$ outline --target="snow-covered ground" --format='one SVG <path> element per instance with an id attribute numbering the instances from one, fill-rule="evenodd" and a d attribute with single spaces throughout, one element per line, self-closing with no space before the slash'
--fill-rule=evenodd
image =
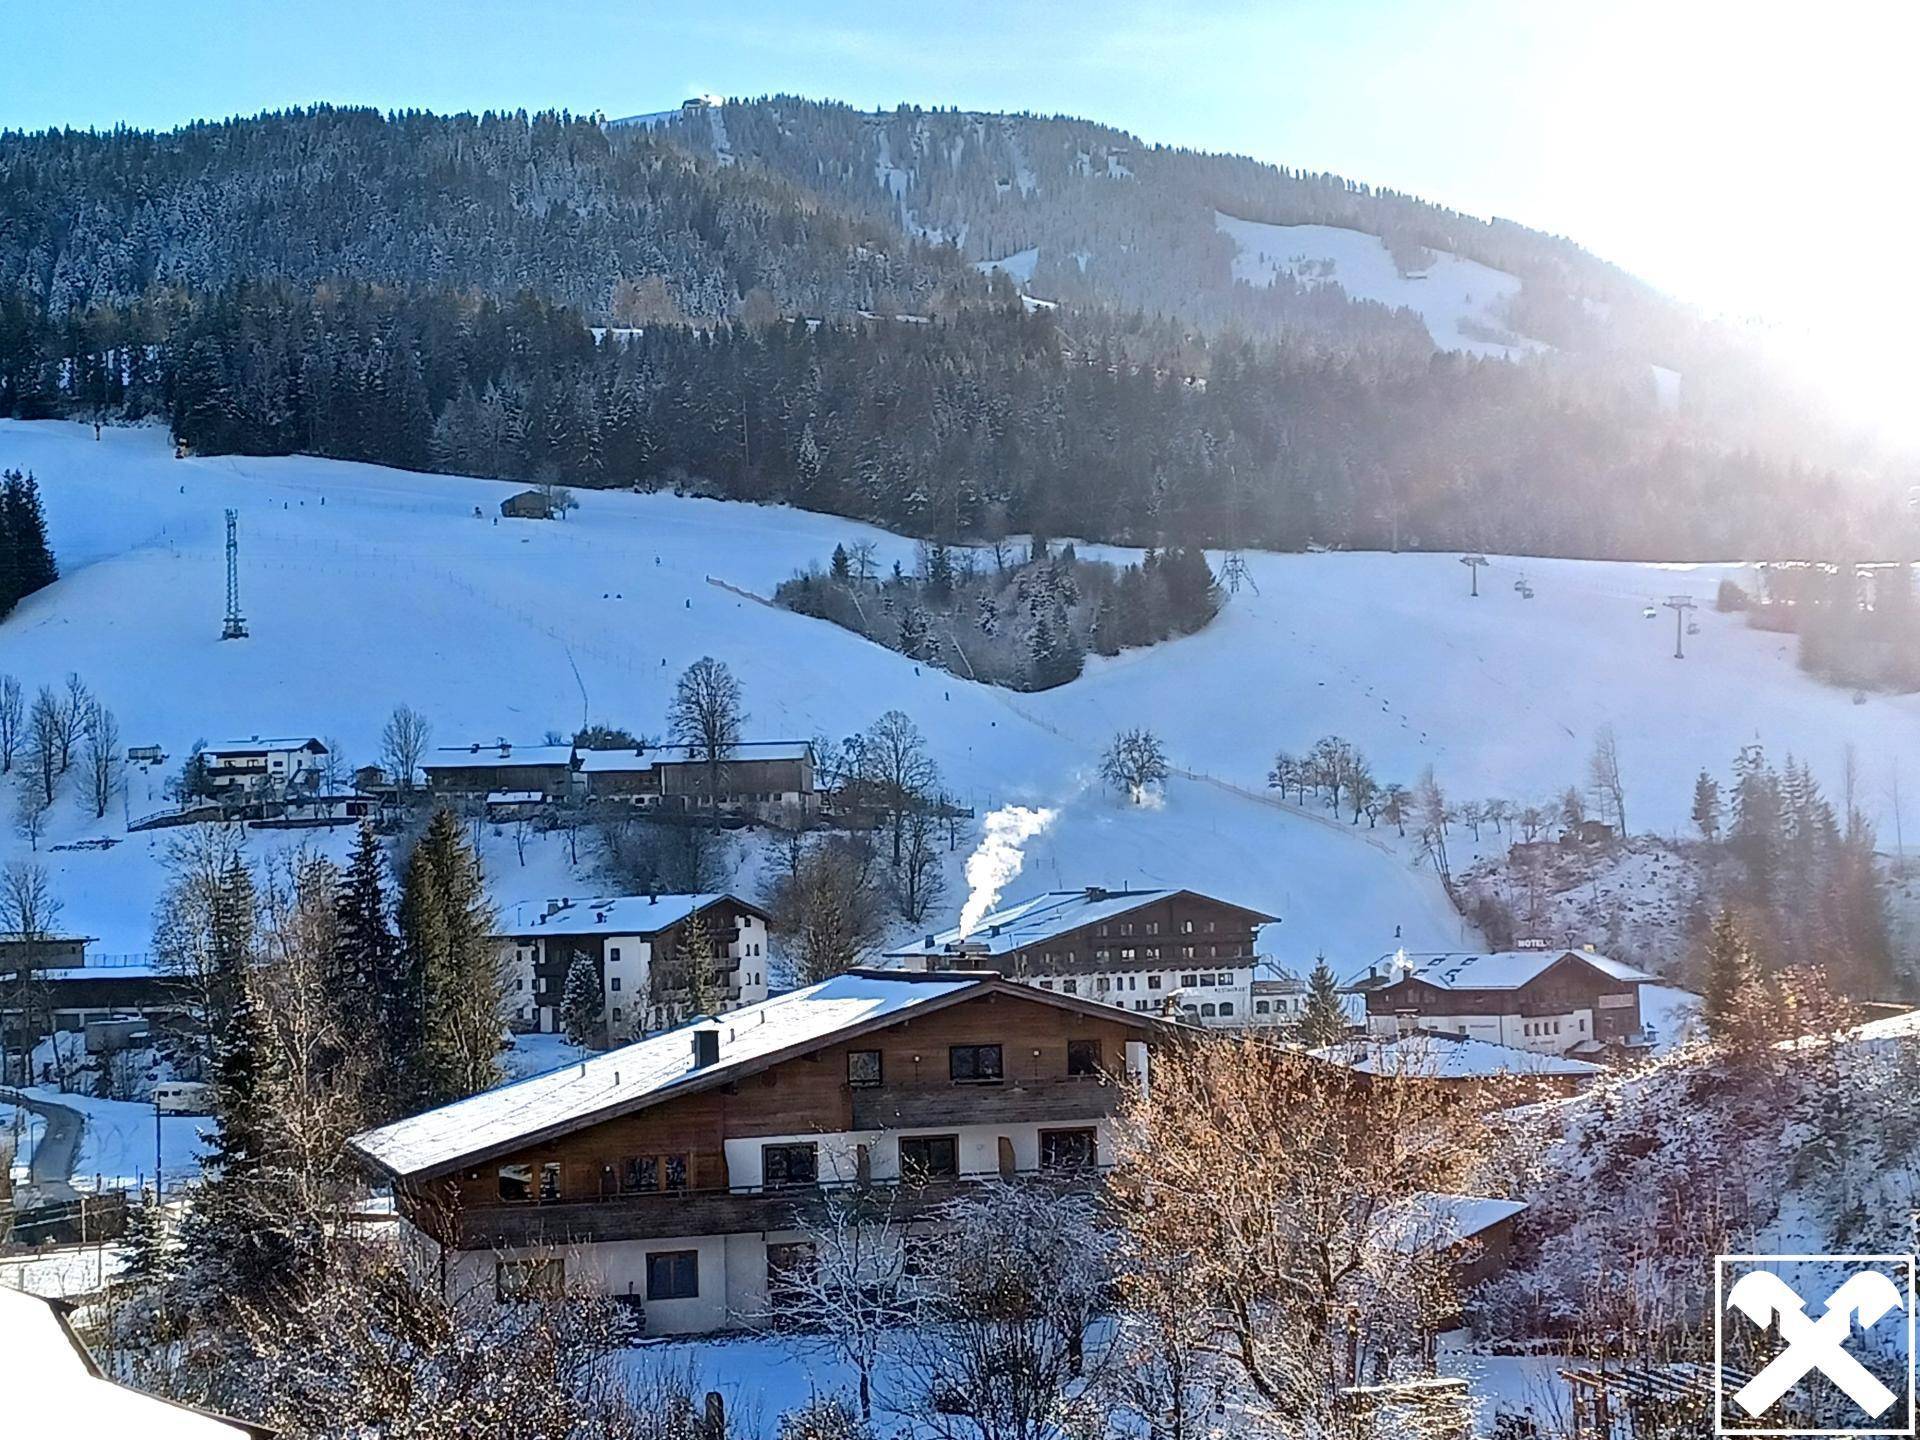
<path id="1" fill-rule="evenodd" d="M 1804 757 L 1836 789 L 1846 745 L 1856 747 L 1868 805 L 1884 803 L 1895 753 L 1914 738 L 1917 697 L 1855 703 L 1796 670 L 1792 642 L 1702 609 L 1686 662 L 1671 659 L 1672 626 L 1641 618 L 1649 599 L 1684 590 L 1709 603 L 1722 569 L 1493 558 L 1474 600 L 1454 555 L 1247 555 L 1250 581 L 1200 635 L 1090 664 L 1080 681 L 1033 696 L 973 684 L 715 583 L 760 595 L 843 540 L 872 539 L 880 564 L 913 561 L 911 541 L 826 515 L 660 495 L 580 492 L 581 509 L 564 522 L 494 521 L 508 484 L 304 458 L 174 460 L 161 432 L 0 421 L 0 463 L 38 473 L 64 578 L 0 625 L 0 668 L 33 689 L 77 670 L 118 717 L 124 743 L 164 745 L 171 770 L 197 738 L 312 732 L 337 740 L 352 764 L 375 759 L 385 715 L 404 701 L 431 718 L 435 744 L 537 739 L 590 717 L 658 733 L 674 678 L 701 654 L 722 657 L 742 680 L 752 737 L 847 736 L 896 706 L 916 718 L 959 800 L 983 812 L 1013 802 L 1057 808 L 1007 895 L 1092 884 L 1190 885 L 1283 917 L 1263 944 L 1286 965 L 1474 943 L 1434 879 L 1391 834 L 1278 805 L 1264 784 L 1276 748 L 1301 751 L 1327 732 L 1356 741 L 1381 779 L 1411 783 L 1428 764 L 1455 797 L 1545 798 L 1582 779 L 1595 730 L 1615 726 L 1635 829 L 1683 830 L 1697 769 L 1724 767 L 1751 740 Z M 73 927 L 99 937 L 102 952 L 146 951 L 167 834 L 125 836 L 118 814 L 96 822 L 69 784 L 40 848 Z M 1117 728 L 1153 727 L 1181 770 L 1158 805 L 1132 807 L 1099 785 L 1096 759 Z M 489 837 L 486 859 L 502 903 L 575 891 L 559 839 L 530 842 L 524 867 L 506 835 Z M 222 643 L 224 508 L 239 510 L 241 594 L 252 638 Z M 345 833 L 252 838 L 257 855 L 302 842 L 344 852 Z M 133 778 L 130 811 L 162 803 L 159 773 Z M 124 837 L 109 850 L 55 851 L 49 846 L 88 836 Z M 8 825 L 0 861 L 28 851 Z M 963 853 L 949 856 L 957 911 Z M 1512 585 L 1524 573 L 1537 597 L 1524 601 Z"/>
<path id="2" fill-rule="evenodd" d="M 80 1142 L 71 1177 L 74 1187 L 82 1191 L 132 1189 L 152 1186 L 155 1173 L 157 1143 L 167 1186 L 200 1178 L 200 1157 L 207 1147 L 201 1132 L 215 1123 L 205 1116 L 162 1115 L 157 1128 L 152 1104 L 99 1099 L 43 1087 L 31 1087 L 22 1093 L 76 1111 L 84 1118 Z"/>
<path id="3" fill-rule="evenodd" d="M 1215 226 L 1239 248 L 1233 264 L 1233 279 L 1262 287 L 1271 285 L 1278 274 L 1289 274 L 1304 284 L 1338 283 L 1350 299 L 1374 301 L 1395 309 L 1411 309 L 1421 317 L 1437 347 L 1511 359 L 1545 348 L 1539 341 L 1513 334 L 1503 315 L 1504 306 L 1521 288 L 1518 277 L 1444 251 L 1430 251 L 1431 263 L 1403 275 L 1382 239 L 1366 232 L 1326 225 L 1280 225 L 1244 220 L 1215 211 Z"/>

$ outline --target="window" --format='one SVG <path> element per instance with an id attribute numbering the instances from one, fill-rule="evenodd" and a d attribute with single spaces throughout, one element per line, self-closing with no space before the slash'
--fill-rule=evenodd
<path id="1" fill-rule="evenodd" d="M 776 1313 L 799 1302 L 798 1291 L 816 1267 L 816 1253 L 814 1243 L 803 1242 L 769 1243 L 766 1247 L 768 1295 L 770 1306 Z"/>
<path id="2" fill-rule="evenodd" d="M 1119 953 L 1121 961 L 1133 961 L 1136 957 L 1136 949 L 1132 946 L 1122 946 Z"/>
<path id="3" fill-rule="evenodd" d="M 648 1301 L 693 1298 L 698 1297 L 698 1252 L 693 1250 L 650 1252 L 646 1257 L 646 1297 Z"/>
<path id="4" fill-rule="evenodd" d="M 1069 978 L 1062 981 L 1062 992 L 1066 994 L 1077 994 L 1077 980 Z"/>
<path id="5" fill-rule="evenodd" d="M 1054 986 L 1054 982 L 1049 979 L 1042 979 L 1038 981 L 1039 988 L 1049 991 L 1053 990 Z"/>
<path id="6" fill-rule="evenodd" d="M 622 987 L 621 977 L 617 976 L 612 976 L 609 981 L 609 987 L 612 992 L 620 992 Z"/>
<path id="7" fill-rule="evenodd" d="M 1197 975 L 1191 974 L 1183 974 L 1181 977 L 1181 987 L 1190 989 L 1195 987 L 1198 983 L 1198 979 Z"/>
<path id="8" fill-rule="evenodd" d="M 560 1199 L 560 1164 L 556 1162 L 546 1162 L 541 1165 L 539 1179 L 539 1200 L 544 1204 Z"/>
<path id="9" fill-rule="evenodd" d="M 496 1298 L 503 1303 L 532 1299 L 559 1299 L 564 1291 L 564 1261 L 557 1258 L 496 1261 Z"/>
<path id="10" fill-rule="evenodd" d="M 624 1019 L 624 1013 L 622 1007 L 615 1006 L 612 1011 L 612 1020 L 618 1023 Z"/>
<path id="11" fill-rule="evenodd" d="M 1222 1018 L 1228 1018 L 1233 1016 L 1235 1011 L 1233 1002 L 1227 1001 L 1220 1002 L 1219 1013 Z"/>
<path id="12" fill-rule="evenodd" d="M 522 1202 L 531 1199 L 532 1170 L 530 1165 L 515 1164 L 498 1167 L 498 1198 L 504 1202 Z"/>
<path id="13" fill-rule="evenodd" d="M 1119 933 L 1123 936 L 1131 936 L 1133 933 L 1133 927 L 1130 922 L 1121 924 Z"/>
<path id="14" fill-rule="evenodd" d="M 1191 919 L 1180 921 L 1180 932 L 1184 934 L 1191 934 L 1194 930 L 1194 923 Z"/>
<path id="15" fill-rule="evenodd" d="M 621 958 L 621 949 L 617 946 L 609 948 L 609 959 L 613 962 L 618 962 Z M 615 988 L 618 988 L 616 981 Z"/>
<path id="16" fill-rule="evenodd" d="M 1074 1077 L 1099 1075 L 1101 1071 L 1101 1042 L 1096 1039 L 1069 1040 L 1067 1048 L 1067 1074 Z"/>
<path id="17" fill-rule="evenodd" d="M 1157 974 L 1150 974 L 1147 978 L 1147 988 L 1150 990 L 1160 990 L 1162 982 L 1162 977 Z"/>
<path id="18" fill-rule="evenodd" d="M 848 1084 L 854 1088 L 874 1088 L 882 1083 L 883 1072 L 881 1052 L 877 1050 L 848 1051 Z"/>
<path id="19" fill-rule="evenodd" d="M 949 1048 L 951 1080 L 957 1083 L 997 1083 L 1003 1078 L 1002 1048 L 999 1044 L 953 1046 Z"/>
<path id="20" fill-rule="evenodd" d="M 1157 921 L 1150 921 L 1146 923 L 1144 933 L 1150 936 L 1158 934 L 1158 925 Z"/>
<path id="21" fill-rule="evenodd" d="M 683 1154 L 630 1157 L 624 1162 L 621 1179 L 621 1187 L 624 1193 L 652 1193 L 664 1190 L 682 1190 L 686 1188 L 687 1174 L 687 1157 Z"/>
<path id="22" fill-rule="evenodd" d="M 1070 1169 L 1092 1167 L 1096 1162 L 1096 1132 L 1091 1129 L 1040 1131 L 1040 1164 L 1043 1169 Z"/>
<path id="23" fill-rule="evenodd" d="M 817 1182 L 817 1145 L 813 1143 L 763 1145 L 763 1185 L 770 1188 L 811 1186 Z"/>
<path id="24" fill-rule="evenodd" d="M 1157 945 L 1144 947 L 1144 955 L 1147 960 L 1157 960 L 1161 958 L 1161 948 Z"/>
<path id="25" fill-rule="evenodd" d="M 901 1177 L 906 1180 L 919 1181 L 958 1178 L 957 1136 L 902 1136 L 899 1143 Z"/>
<path id="26" fill-rule="evenodd" d="M 1110 982 L 1107 976 L 1101 976 L 1095 978 L 1095 991 L 1099 994 L 1103 994 L 1107 993 L 1110 987 Z"/>
<path id="27" fill-rule="evenodd" d="M 1260 1000 L 1255 1002 L 1255 1010 L 1257 1014 L 1268 1014 L 1270 1010 L 1269 1002 L 1265 1000 Z"/>

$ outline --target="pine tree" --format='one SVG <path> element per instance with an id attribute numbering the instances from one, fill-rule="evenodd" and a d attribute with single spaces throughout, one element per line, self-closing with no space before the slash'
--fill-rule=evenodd
<path id="1" fill-rule="evenodd" d="M 566 1035 L 572 1043 L 583 1046 L 596 1043 L 599 1039 L 604 1003 L 600 970 L 593 957 L 585 953 L 578 953 L 575 957 L 566 975 L 562 1002 L 562 1017 Z"/>
<path id="2" fill-rule="evenodd" d="M 1698 775 L 1694 789 L 1691 817 L 1704 840 L 1711 843 L 1718 839 L 1722 822 L 1719 784 L 1704 768 Z"/>
<path id="3" fill-rule="evenodd" d="M 216 1055 L 219 1034 L 228 1024 L 248 984 L 256 948 L 257 916 L 252 872 L 238 854 L 232 857 L 216 883 L 210 907 L 209 926 L 212 1012 L 206 1018 L 208 1037 Z"/>
<path id="4" fill-rule="evenodd" d="M 123 1258 L 119 1278 L 136 1286 L 165 1284 L 177 1271 L 177 1247 L 165 1209 L 152 1190 L 143 1190 L 139 1204 L 128 1206 L 123 1237 Z"/>
<path id="5" fill-rule="evenodd" d="M 15 469 L 0 473 L 0 618 L 4 618 L 20 600 L 53 583 L 59 573 L 48 541 L 43 510 L 35 477 Z"/>
<path id="6" fill-rule="evenodd" d="M 416 1047 L 421 1001 L 388 918 L 384 853 L 370 824 L 362 824 L 337 900 L 335 936 L 328 984 L 346 1043 L 361 1046 L 367 1065 L 368 1106 L 377 1119 L 398 1113 L 410 1097 L 400 1073 Z"/>
<path id="7" fill-rule="evenodd" d="M 831 578 L 837 583 L 844 586 L 851 583 L 852 575 L 851 560 L 843 544 L 836 544 L 831 558 L 830 571 Z"/>
<path id="8" fill-rule="evenodd" d="M 1300 1042 L 1311 1048 L 1320 1048 L 1338 1043 L 1346 1036 L 1347 1022 L 1334 974 L 1323 955 L 1317 955 L 1315 965 L 1308 978 L 1307 996 L 1299 1026 Z"/>
<path id="9" fill-rule="evenodd" d="M 1703 991 L 1703 1017 L 1709 1035 L 1718 1041 L 1737 1034 L 1759 1001 L 1760 978 L 1758 966 L 1730 908 L 1723 907 L 1714 921 L 1708 940 Z"/>
<path id="10" fill-rule="evenodd" d="M 713 937 L 704 919 L 696 914 L 690 918 L 685 928 L 683 941 L 686 978 L 686 1006 L 689 1017 L 712 1015 L 718 1008 L 718 999 L 713 982 L 717 958 Z"/>
<path id="11" fill-rule="evenodd" d="M 495 1085 L 502 1078 L 498 1058 L 504 1046 L 504 978 L 480 865 L 451 810 L 437 810 L 408 864 L 401 905 L 401 933 L 406 962 L 421 999 L 421 1041 L 415 1077 L 423 1099 L 430 1104 L 444 1103 Z"/>

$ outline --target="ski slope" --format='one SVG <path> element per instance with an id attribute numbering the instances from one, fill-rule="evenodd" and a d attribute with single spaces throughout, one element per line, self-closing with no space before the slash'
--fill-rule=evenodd
<path id="1" fill-rule="evenodd" d="M 1382 239 L 1366 232 L 1325 225 L 1277 225 L 1240 219 L 1215 211 L 1215 227 L 1234 242 L 1233 279 L 1259 287 L 1271 286 L 1278 275 L 1287 274 L 1306 285 L 1337 283 L 1350 299 L 1412 310 L 1422 318 L 1436 347 L 1478 355 L 1514 359 L 1545 348 L 1540 342 L 1512 333 L 1504 317 L 1505 303 L 1520 292 L 1521 282 L 1513 275 L 1443 251 L 1430 251 L 1431 261 L 1424 269 L 1402 274 Z"/>
<path id="2" fill-rule="evenodd" d="M 674 678 L 702 654 L 724 658 L 744 684 L 751 737 L 847 736 L 896 706 L 919 722 L 956 797 L 982 813 L 1012 803 L 1057 808 L 1006 894 L 1093 884 L 1191 885 L 1283 917 L 1262 944 L 1289 965 L 1471 943 L 1437 883 L 1391 835 L 1278 806 L 1264 784 L 1274 751 L 1338 732 L 1363 746 L 1380 778 L 1412 782 L 1429 763 L 1454 796 L 1546 797 L 1581 779 L 1595 729 L 1616 725 L 1634 829 L 1683 828 L 1694 774 L 1754 739 L 1803 755 L 1833 789 L 1846 743 L 1857 746 L 1867 801 L 1884 795 L 1895 755 L 1915 737 L 1915 700 L 1851 701 L 1793 668 L 1791 642 L 1703 610 L 1685 662 L 1671 660 L 1673 625 L 1640 618 L 1647 598 L 1685 590 L 1709 601 L 1720 570 L 1494 559 L 1473 601 L 1454 555 L 1248 555 L 1250 582 L 1202 634 L 1089 665 L 1085 677 L 1056 691 L 1026 696 L 973 684 L 754 599 L 843 540 L 873 539 L 880 563 L 912 563 L 912 542 L 826 515 L 661 495 L 580 492 L 581 508 L 564 522 L 494 521 L 508 484 L 297 457 L 174 459 L 160 431 L 0 421 L 0 463 L 38 473 L 64 578 L 0 624 L 0 668 L 33 689 L 77 669 L 118 718 L 124 744 L 163 744 L 174 768 L 196 739 L 309 731 L 338 741 L 350 764 L 376 759 L 383 718 L 402 701 L 431 718 L 435 744 L 537 739 L 591 717 L 658 734 Z M 117 812 L 95 822 L 70 783 L 41 849 L 73 928 L 98 937 L 105 953 L 145 951 L 168 832 L 128 836 L 110 851 L 49 851 L 50 844 L 124 832 Z M 1125 805 L 1096 780 L 1097 757 L 1117 728 L 1154 727 L 1182 771 L 1156 806 Z M 493 837 L 486 858 L 501 903 L 579 890 L 556 841 L 532 844 L 522 865 L 509 838 Z M 239 510 L 242 599 L 252 638 L 222 643 L 224 508 Z M 161 805 L 160 777 L 135 774 L 127 807 L 134 815 Z M 262 855 L 309 839 L 283 833 L 250 841 Z M 962 846 L 940 922 L 960 909 Z M 28 852 L 10 824 L 0 836 L 0 860 Z M 1523 601 L 1510 584 L 1524 570 L 1538 597 Z"/>

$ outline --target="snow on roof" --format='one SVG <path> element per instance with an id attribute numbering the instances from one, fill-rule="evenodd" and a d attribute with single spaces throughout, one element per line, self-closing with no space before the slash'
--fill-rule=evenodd
<path id="1" fill-rule="evenodd" d="M 1093 887 L 1085 889 L 1047 892 L 988 914 L 965 936 L 957 926 L 930 936 L 919 943 L 887 952 L 890 958 L 906 958 L 942 953 L 963 939 L 970 945 L 981 945 L 988 955 L 1005 955 L 1086 925 L 1116 917 L 1187 892 L 1174 888 L 1135 890 L 1109 890 Z"/>
<path id="2" fill-rule="evenodd" d="M 1482 954 L 1452 953 L 1407 956 L 1413 968 L 1399 975 L 1389 972 L 1387 984 L 1411 977 L 1442 989 L 1467 990 L 1519 989 L 1535 980 L 1553 966 L 1570 957 L 1590 965 L 1609 978 L 1622 981 L 1651 982 L 1656 978 L 1631 966 L 1590 951 L 1559 948 L 1494 952 Z"/>
<path id="3" fill-rule="evenodd" d="M 850 1028 L 889 1019 L 987 983 L 978 975 L 951 974 L 936 976 L 854 971 L 728 1013 L 716 1020 L 699 1020 L 554 1071 L 524 1079 L 358 1135 L 349 1142 L 354 1150 L 392 1174 L 409 1176 L 438 1171 L 468 1158 L 509 1148 L 561 1127 L 570 1127 L 606 1113 L 652 1103 L 688 1080 L 710 1081 L 793 1048 L 817 1045 Z M 701 1068 L 694 1064 L 692 1032 L 700 1027 L 719 1030 L 718 1062 Z"/>
<path id="4" fill-rule="evenodd" d="M 269 737 L 254 736 L 243 739 L 227 741 L 202 747 L 206 754 L 258 753 L 283 750 L 296 750 L 309 747 L 315 747 L 324 752 L 327 748 L 320 739 L 310 736 Z"/>
<path id="5" fill-rule="evenodd" d="M 1424 1032 L 1392 1041 L 1368 1040 L 1341 1043 L 1312 1052 L 1316 1057 L 1340 1063 L 1360 1074 L 1454 1080 L 1519 1076 L 1593 1076 L 1605 1073 L 1604 1067 L 1565 1056 L 1535 1052 L 1476 1039 Z"/>
<path id="6" fill-rule="evenodd" d="M 1440 1192 L 1422 1192 L 1397 1203 L 1382 1219 L 1391 1244 L 1406 1253 L 1444 1249 L 1475 1237 L 1529 1208 L 1522 1201 Z"/>
<path id="7" fill-rule="evenodd" d="M 540 767 L 572 764 L 573 750 L 570 745 L 517 745 L 497 743 L 455 747 L 443 747 L 421 765 L 426 770 L 479 767 L 505 768 L 517 766 Z"/>
<path id="8" fill-rule="evenodd" d="M 660 932 L 717 903 L 727 902 L 759 916 L 760 909 L 725 892 L 694 894 L 671 894 L 521 902 L 504 909 L 497 932 L 505 936 L 604 934 L 609 935 L 645 935 Z"/>
<path id="9" fill-rule="evenodd" d="M 661 763 L 705 763 L 705 754 L 698 747 L 679 744 L 665 744 L 642 747 L 604 750 L 586 749 L 580 751 L 580 769 L 588 774 L 647 770 Z M 805 741 L 745 741 L 729 746 L 721 758 L 723 764 L 730 761 L 801 760 L 811 755 L 812 743 Z"/>
<path id="10" fill-rule="evenodd" d="M 155 1440 L 232 1440 L 267 1432 L 207 1415 L 104 1379 L 55 1306 L 42 1298 L 0 1287 L 0 1377 L 19 1381 L 7 1387 L 9 1412 L 22 1434 L 93 1436 L 135 1434 Z"/>
<path id="11" fill-rule="evenodd" d="M 545 792 L 537 790 L 496 790 L 488 793 L 485 798 L 487 805 L 503 804 L 523 804 L 544 802 Z"/>

